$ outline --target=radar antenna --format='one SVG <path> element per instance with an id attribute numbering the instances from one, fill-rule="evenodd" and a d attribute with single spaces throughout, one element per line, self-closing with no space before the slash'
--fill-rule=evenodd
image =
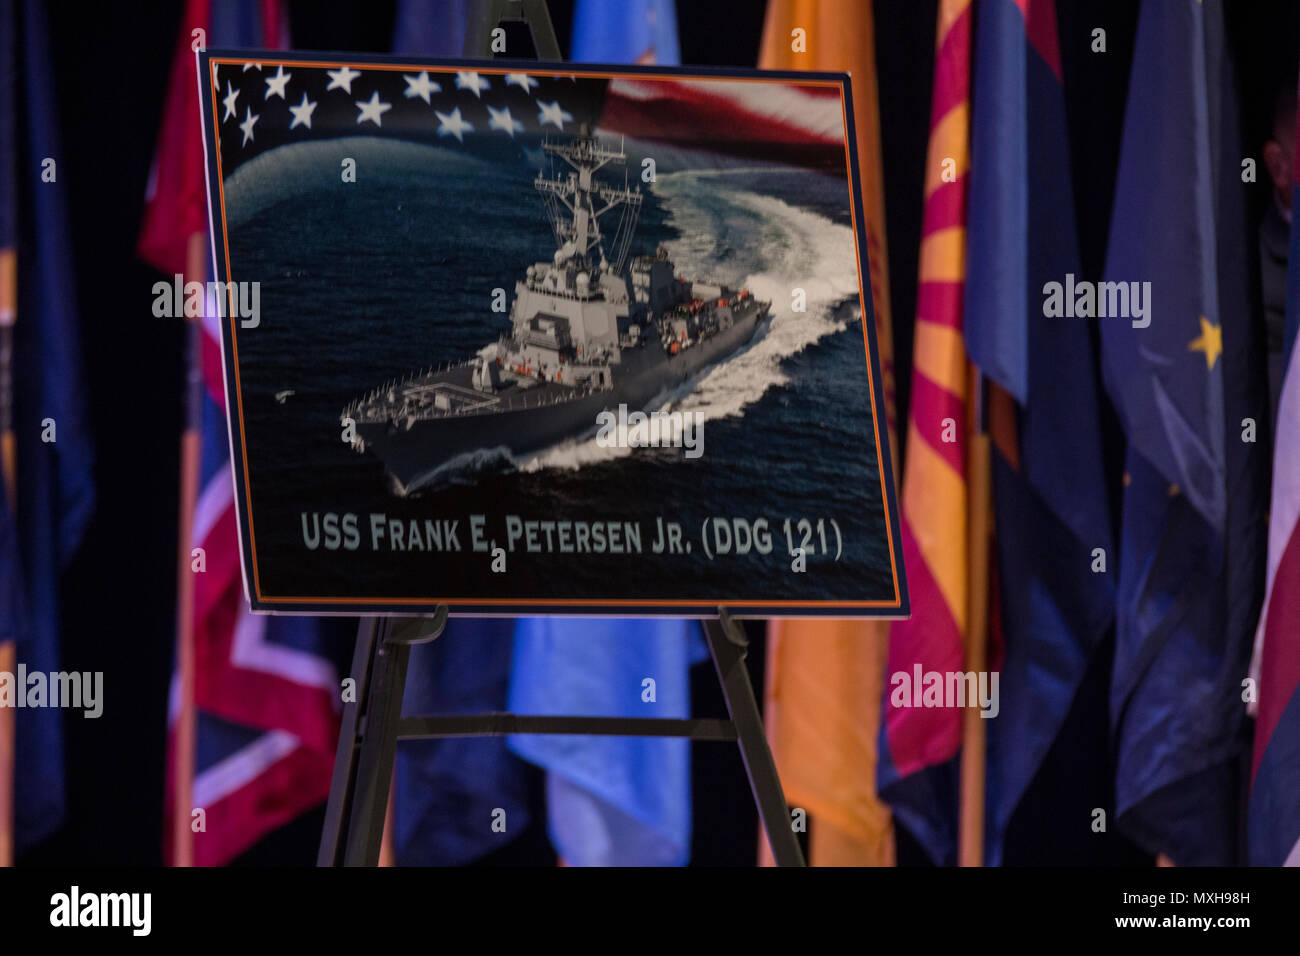
<path id="1" fill-rule="evenodd" d="M 558 249 L 571 248 L 570 259 L 576 260 L 579 267 L 589 272 L 600 266 L 622 273 L 643 200 L 640 190 L 610 187 L 594 181 L 593 174 L 611 162 L 626 163 L 626 157 L 621 144 L 617 151 L 600 145 L 584 123 L 576 138 L 564 144 L 545 140 L 541 146 L 548 155 L 561 158 L 574 169 L 565 177 L 546 178 L 539 173 L 533 185 L 542 195 Z M 608 252 L 604 245 L 599 219 L 617 206 L 620 214 Z"/>

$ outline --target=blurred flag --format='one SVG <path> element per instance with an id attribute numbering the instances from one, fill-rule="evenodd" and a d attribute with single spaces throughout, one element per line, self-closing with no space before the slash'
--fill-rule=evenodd
<path id="1" fill-rule="evenodd" d="M 325 624 L 309 618 L 253 616 L 243 596 L 221 369 L 221 338 L 215 303 L 209 301 L 192 361 L 202 383 L 192 401 L 189 435 L 195 435 L 197 495 L 188 547 L 181 548 L 181 610 L 190 607 L 193 652 L 192 689 L 182 653 L 173 684 L 166 800 L 168 827 L 164 842 L 167 862 L 218 865 L 230 861 L 266 834 L 326 799 L 337 739 L 339 687 L 335 660 L 351 630 L 344 620 Z M 182 23 L 138 248 L 141 258 L 168 273 L 184 272 L 189 280 L 206 281 L 210 269 L 201 132 L 191 30 L 204 28 L 209 47 L 277 48 L 288 44 L 284 8 L 274 0 L 211 4 L 204 0 L 189 0 Z M 185 827 L 195 809 L 204 810 L 205 828 Z M 194 743 L 186 746 L 187 713 L 192 714 Z M 190 547 L 202 549 L 203 569 L 199 569 Z M 191 251 L 197 235 L 202 260 Z"/>
<path id="2" fill-rule="evenodd" d="M 1249 847 L 1251 864 L 1300 866 L 1300 711 L 1300 349 L 1295 346 L 1300 327 L 1300 229 L 1295 226 L 1295 211 L 1300 208 L 1300 164 L 1293 163 L 1294 182 L 1287 283 L 1287 330 L 1283 365 L 1285 372 L 1277 420 L 1267 564 L 1267 595 L 1257 637 L 1262 650 L 1249 812 Z"/>
<path id="3" fill-rule="evenodd" d="M 398 865 L 450 866 L 470 864 L 512 841 L 527 829 L 532 818 L 525 764 L 508 749 L 505 737 L 404 741 L 399 744 L 396 772 L 393 852 Z M 442 636 L 430 643 L 412 647 L 403 702 L 405 715 L 479 714 L 506 711 L 516 622 L 512 619 L 460 618 L 449 621 Z M 504 811 L 504 832 L 493 828 L 497 809 Z"/>
<path id="4" fill-rule="evenodd" d="M 530 818 L 525 765 L 509 750 L 505 737 L 404 741 L 398 746 L 393 807 L 393 852 L 398 865 L 460 865 L 474 862 L 526 831 Z M 459 618 L 449 620 L 443 634 L 434 643 L 412 646 L 404 699 L 404 712 L 411 714 L 478 714 L 506 710 L 515 624 L 509 619 Z M 407 0 L 398 5 L 393 42 L 393 52 L 432 57 L 460 57 L 470 16 L 476 14 L 472 0 L 451 0 L 435 7 L 418 0 Z M 505 810 L 505 832 L 493 830 L 493 811 Z"/>
<path id="5" fill-rule="evenodd" d="M 11 503 L 16 477 L 15 436 L 13 430 L 13 332 L 17 308 L 17 144 L 18 64 L 14 37 L 18 26 L 13 0 L 0 0 L 0 123 L 0 216 L 0 493 L 4 493 L 4 507 L 0 509 L 0 673 L 16 672 L 16 640 L 20 623 L 21 587 L 16 521 Z M 13 865 L 14 833 L 15 708 L 0 707 L 0 867 Z"/>
<path id="6" fill-rule="evenodd" d="M 1054 0 L 987 0 L 980 4 L 976 33 L 965 338 L 972 361 L 996 384 L 990 407 L 1002 647 L 999 714 L 988 722 L 986 861 L 998 866 L 1007 823 L 1061 727 L 1092 654 L 1114 617 L 1113 566 L 1096 562 L 1114 561 L 1090 329 L 1086 321 L 1044 315 L 1044 287 L 1080 274 Z"/>
<path id="7" fill-rule="evenodd" d="M 812 817 L 809 862 L 815 866 L 889 866 L 896 860 L 889 808 L 876 796 L 875 775 L 884 663 L 887 652 L 888 622 L 779 620 L 769 623 L 765 725 L 788 805 L 806 810 Z M 760 860 L 767 865 L 774 863 L 764 837 Z"/>
<path id="8" fill-rule="evenodd" d="M 430 57 L 461 57 L 471 17 L 478 16 L 483 0 L 441 0 L 435 5 L 423 0 L 399 0 L 395 17 L 392 47 L 394 53 Z"/>
<path id="9" fill-rule="evenodd" d="M 9 499 L 8 482 L 0 482 L 0 640 L 12 646 L 23 625 L 24 617 L 22 587 L 23 576 L 19 556 L 18 532 L 16 518 Z M 12 661 L 8 668 L 12 673 Z"/>
<path id="10" fill-rule="evenodd" d="M 690 741 L 682 739 L 515 735 L 509 741 L 515 753 L 547 770 L 548 832 L 562 860 L 573 865 L 684 865 L 689 859 L 691 832 Z M 686 718 L 690 710 L 690 667 L 702 648 L 698 623 L 680 620 L 542 619 L 521 619 L 516 635 L 509 708 L 522 713 Z M 672 0 L 612 4 L 580 0 L 575 13 L 572 61 L 679 63 Z M 655 700 L 643 701 L 643 680 L 655 681 Z"/>
<path id="11" fill-rule="evenodd" d="M 595 62 L 648 65 L 673 65 L 681 63 L 674 0 L 622 0 L 616 4 L 604 0 L 577 0 L 574 13 L 571 60 L 575 62 Z"/>
<path id="12" fill-rule="evenodd" d="M 194 55 L 191 45 L 191 29 L 202 29 L 207 32 L 210 26 L 210 0 L 187 0 L 165 96 L 162 126 L 147 186 L 147 195 L 136 250 L 138 258 L 170 275 L 188 272 L 190 240 L 196 234 L 207 235 L 208 227 L 204 171 L 204 159 Z M 186 276 L 197 280 L 205 277 Z"/>
<path id="13" fill-rule="evenodd" d="M 77 549 L 94 507 L 93 462 L 78 344 L 78 322 L 64 192 L 66 169 L 57 134 L 59 124 L 44 5 L 32 0 L 0 1 L 0 227 L 0 349 L 13 348 L 0 362 L 12 375 L 12 409 L 7 404 L 9 383 L 0 386 L 0 414 L 9 414 L 2 445 L 6 498 L 4 538 L 8 564 L 0 604 L 7 605 L 8 621 L 0 620 L 0 642 L 10 643 L 12 654 L 0 653 L 0 670 L 59 671 L 59 575 Z M 0 740 L 0 807 L 13 807 L 12 831 L 6 810 L 0 824 L 0 861 L 52 834 L 65 815 L 62 715 L 57 708 L 36 708 L 8 714 L 13 732 L 12 777 L 7 780 L 9 740 Z"/>
<path id="14" fill-rule="evenodd" d="M 962 671 L 969 610 L 967 450 L 969 446 L 967 412 L 969 368 L 962 337 L 965 270 L 965 204 L 969 172 L 969 128 L 972 13 L 969 0 L 943 0 L 939 3 L 930 141 L 927 159 L 907 452 L 902 495 L 902 535 L 913 616 L 891 627 L 886 675 Z M 879 793 L 938 864 L 955 860 L 958 755 L 963 719 L 960 708 L 907 706 L 892 687 L 886 687 L 878 771 Z"/>
<path id="15" fill-rule="evenodd" d="M 811 813 L 810 858 L 811 865 L 891 865 L 894 861 L 893 833 L 888 808 L 876 796 L 876 753 L 881 711 L 882 674 L 887 650 L 889 623 L 871 621 L 777 620 L 769 624 L 765 724 L 788 803 Z M 876 336 L 881 361 L 892 462 L 897 462 L 892 336 L 872 4 L 869 0 L 850 12 L 833 0 L 771 0 L 767 6 L 759 68 L 848 71 L 852 74 L 854 115 Z M 809 40 L 805 53 L 792 50 L 792 30 L 803 28 Z M 772 862 L 763 840 L 762 862 Z"/>
<path id="16" fill-rule="evenodd" d="M 1105 380 L 1128 439 L 1117 599 L 1117 637 L 1110 712 L 1117 760 L 1116 811 L 1120 827 L 1148 851 L 1165 855 L 1178 865 L 1226 865 L 1238 862 L 1239 760 L 1245 744 L 1243 689 L 1261 595 L 1266 466 L 1255 444 L 1244 441 L 1244 419 L 1267 421 L 1263 349 L 1252 314 L 1247 251 L 1254 241 L 1246 227 L 1235 102 L 1221 1 L 1143 4 L 1138 22 L 1105 275 L 1127 290 L 1128 310 L 1117 286 L 1097 296 L 1102 345 Z"/>
<path id="17" fill-rule="evenodd" d="M 547 770 L 548 833 L 563 862 L 578 866 L 684 865 L 689 861 L 691 832 L 690 740 L 642 737 L 518 735 L 508 738 L 515 753 Z M 697 622 L 672 619 L 628 620 L 525 618 L 518 622 L 509 704 L 512 712 L 545 715 L 681 718 L 690 716 L 690 668 L 700 644 Z M 653 679 L 653 700 L 644 681 Z"/>

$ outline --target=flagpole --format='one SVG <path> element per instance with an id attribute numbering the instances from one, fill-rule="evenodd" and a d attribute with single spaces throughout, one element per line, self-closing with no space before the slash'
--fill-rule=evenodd
<path id="1" fill-rule="evenodd" d="M 176 662 L 178 697 L 173 733 L 172 826 L 172 865 L 189 867 L 194 864 L 194 844 L 190 821 L 193 799 L 196 741 L 194 610 L 195 579 L 191 566 L 194 514 L 197 502 L 201 446 L 201 319 L 187 316 L 185 403 L 186 420 L 180 446 L 181 463 L 179 492 L 176 645 Z M 186 273 L 188 280 L 203 281 L 206 274 L 208 246 L 206 234 L 198 232 L 190 236 L 187 248 Z"/>
<path id="2" fill-rule="evenodd" d="M 986 426 L 984 381 L 976 368 L 971 365 L 973 411 L 968 462 L 968 537 L 969 585 L 966 671 L 979 675 L 987 669 L 989 561 L 991 518 L 991 442 Z M 982 866 L 984 857 L 984 830 L 986 783 L 986 726 L 979 707 L 969 700 L 963 712 L 963 734 L 960 769 L 959 840 L 958 862 L 960 866 Z"/>
<path id="3" fill-rule="evenodd" d="M 12 514 L 16 514 L 16 441 L 13 426 L 13 368 L 14 330 L 17 314 L 17 289 L 16 249 L 0 250 L 0 476 L 4 483 L 7 504 Z M 0 706 L 0 867 L 12 867 L 14 860 L 14 825 L 16 746 L 16 709 Z M 16 673 L 16 634 L 0 635 L 0 673 Z"/>
<path id="4" fill-rule="evenodd" d="M 396 761 L 390 779 L 389 795 L 381 842 L 380 855 L 378 865 L 382 867 L 393 867 L 397 865 L 395 842 L 395 823 L 397 779 L 396 766 Z"/>

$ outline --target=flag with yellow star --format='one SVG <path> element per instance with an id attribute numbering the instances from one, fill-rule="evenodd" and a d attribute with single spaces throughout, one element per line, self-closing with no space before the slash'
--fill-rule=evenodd
<path id="1" fill-rule="evenodd" d="M 1116 810 L 1119 828 L 1153 854 L 1164 854 L 1178 865 L 1224 865 L 1239 862 L 1239 805 L 1246 716 L 1241 694 L 1260 604 L 1268 452 L 1255 438 L 1268 413 L 1263 358 L 1245 250 L 1250 249 L 1232 73 L 1225 37 L 1222 0 L 1173 0 L 1142 5 L 1135 46 L 1105 271 L 1097 295 L 1105 383 L 1128 440 L 1117 582 L 1116 644 L 1111 693 L 1111 726 L 1116 756 Z M 1101 302 L 1129 309 L 1100 311 Z"/>

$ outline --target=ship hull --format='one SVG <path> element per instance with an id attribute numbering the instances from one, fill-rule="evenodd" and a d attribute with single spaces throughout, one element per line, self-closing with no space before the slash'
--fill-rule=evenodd
<path id="1" fill-rule="evenodd" d="M 516 458 L 596 431 L 598 414 L 625 404 L 629 410 L 643 410 L 654 397 L 677 386 L 706 367 L 721 362 L 749 342 L 766 310 L 757 308 L 748 315 L 739 315 L 729 328 L 673 356 L 657 360 L 641 357 L 658 345 L 649 344 L 631 354 L 621 367 L 616 366 L 613 387 L 601 391 L 560 395 L 549 403 L 479 414 L 418 419 L 409 424 L 359 423 L 357 429 L 366 451 L 375 454 L 404 491 L 411 491 L 427 483 L 454 461 L 501 448 Z M 468 372 L 463 368 L 453 373 L 467 378 Z"/>

